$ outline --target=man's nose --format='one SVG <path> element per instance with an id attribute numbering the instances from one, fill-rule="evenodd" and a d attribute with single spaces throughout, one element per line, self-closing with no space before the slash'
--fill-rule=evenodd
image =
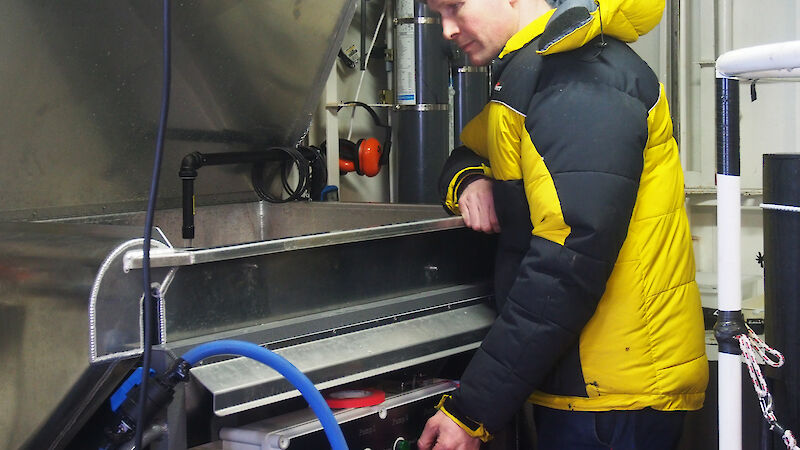
<path id="1" fill-rule="evenodd" d="M 443 36 L 445 39 L 450 40 L 454 39 L 455 35 L 457 35 L 459 31 L 457 26 L 453 20 L 449 19 L 443 19 L 442 20 Z"/>

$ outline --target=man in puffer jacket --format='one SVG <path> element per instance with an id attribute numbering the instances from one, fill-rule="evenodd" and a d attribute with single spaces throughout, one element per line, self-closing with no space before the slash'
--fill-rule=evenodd
<path id="1" fill-rule="evenodd" d="M 702 316 L 688 221 L 684 207 L 683 177 L 663 87 L 647 64 L 626 45 L 652 29 L 661 18 L 665 0 L 502 0 L 427 0 L 430 7 L 441 14 L 444 36 L 457 42 L 476 66 L 494 62 L 490 103 L 462 130 L 463 147 L 452 151 L 439 185 L 447 209 L 462 215 L 467 226 L 480 231 L 500 233 L 495 272 L 495 293 L 499 316 L 463 374 L 459 389 L 443 397 L 417 443 L 421 449 L 476 449 L 507 424 L 525 401 L 533 402 L 540 449 L 670 449 L 678 445 L 685 411 L 701 409 L 708 377 Z"/>

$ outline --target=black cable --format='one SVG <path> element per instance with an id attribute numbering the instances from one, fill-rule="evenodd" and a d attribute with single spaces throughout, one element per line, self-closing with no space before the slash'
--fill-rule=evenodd
<path id="1" fill-rule="evenodd" d="M 281 179 L 283 187 L 289 195 L 285 198 L 276 197 L 270 194 L 266 185 L 264 175 L 265 163 L 258 163 L 254 164 L 252 169 L 251 178 L 254 190 L 261 199 L 271 203 L 285 203 L 290 201 L 301 200 L 310 185 L 310 163 L 302 154 L 299 150 L 287 147 L 273 147 L 265 151 L 274 152 L 284 152 L 289 156 L 281 164 Z M 293 165 L 298 169 L 298 180 L 297 184 L 293 189 L 288 182 L 288 177 Z"/>
<path id="2" fill-rule="evenodd" d="M 301 151 L 308 155 L 309 166 L 311 170 L 309 180 L 309 185 L 308 189 L 311 200 L 322 200 L 321 195 L 323 189 L 327 186 L 328 174 L 326 161 L 320 148 L 313 146 L 308 147 L 300 147 Z"/>
<path id="3" fill-rule="evenodd" d="M 146 426 L 144 422 L 148 378 L 151 364 L 152 343 L 153 297 L 151 291 L 150 254 L 150 244 L 152 233 L 153 219 L 157 196 L 163 153 L 166 128 L 169 108 L 171 73 L 170 51 L 171 47 L 170 36 L 170 0 L 163 0 L 163 65 L 162 98 L 153 170 L 144 229 L 143 256 L 143 288 L 144 292 L 143 351 L 142 376 L 139 388 L 139 407 L 134 441 L 136 450 L 141 450 L 143 431 Z"/>

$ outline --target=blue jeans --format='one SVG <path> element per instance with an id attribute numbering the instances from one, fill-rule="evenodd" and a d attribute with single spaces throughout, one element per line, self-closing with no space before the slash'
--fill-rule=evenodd
<path id="1" fill-rule="evenodd" d="M 538 441 L 538 450 L 674 450 L 679 443 L 686 413 L 682 411 L 659 411 L 648 408 L 641 410 L 627 411 L 590 412 L 557 410 L 534 405 L 534 412 Z"/>

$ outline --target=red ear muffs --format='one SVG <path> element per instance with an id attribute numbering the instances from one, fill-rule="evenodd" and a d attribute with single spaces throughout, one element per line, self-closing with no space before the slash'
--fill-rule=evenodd
<path id="1" fill-rule="evenodd" d="M 360 173 L 369 177 L 374 177 L 380 172 L 381 148 L 380 142 L 375 138 L 370 137 L 359 141 L 358 150 L 358 158 Z"/>
<path id="2" fill-rule="evenodd" d="M 359 102 L 347 102 L 337 108 L 337 111 L 346 105 L 362 107 L 369 113 L 376 125 L 385 129 L 385 136 L 382 144 L 377 138 L 360 139 L 356 144 L 346 139 L 339 138 L 339 170 L 345 173 L 354 171 L 361 175 L 373 177 L 378 174 L 382 165 L 388 164 L 389 154 L 391 146 L 391 127 L 382 123 L 375 112 L 369 105 Z M 326 150 L 326 145 L 324 141 L 319 147 Z"/>
<path id="3" fill-rule="evenodd" d="M 356 166 L 358 163 L 358 146 L 351 141 L 344 139 L 339 139 L 339 152 L 340 156 L 339 161 L 339 169 L 343 172 L 351 172 L 355 171 L 358 172 L 358 168 Z"/>
<path id="4" fill-rule="evenodd" d="M 343 172 L 356 172 L 360 175 L 365 175 L 369 177 L 374 177 L 379 173 L 381 164 L 381 146 L 379 141 L 375 138 L 362 139 L 355 143 L 345 139 L 339 139 L 339 146 L 340 157 L 339 162 L 339 169 Z"/>

